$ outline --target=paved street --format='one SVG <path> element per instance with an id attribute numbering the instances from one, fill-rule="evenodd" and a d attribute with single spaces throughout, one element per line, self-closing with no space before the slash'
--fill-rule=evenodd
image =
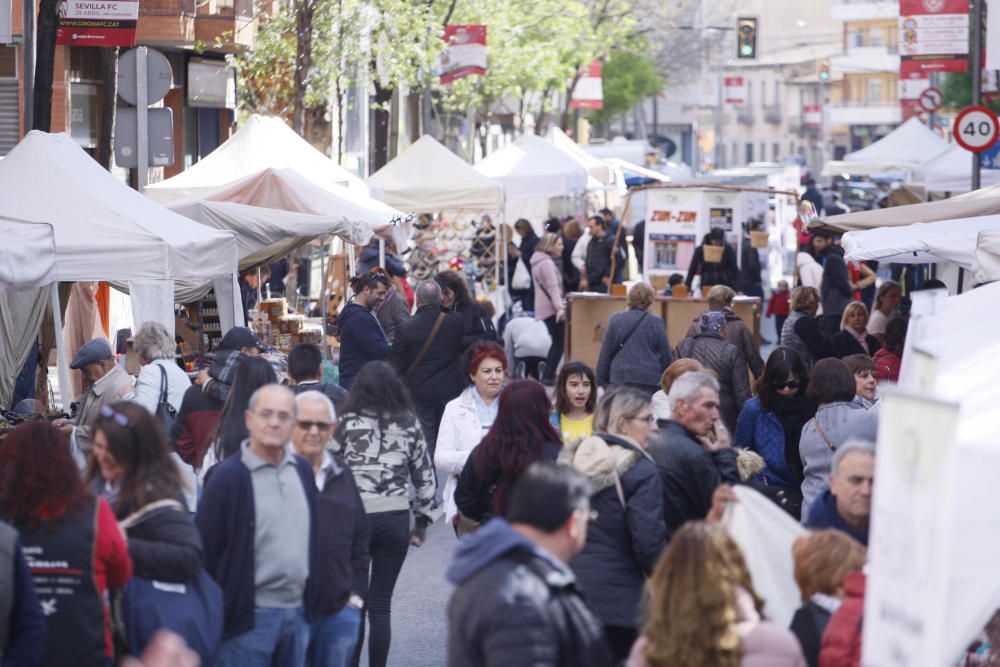
<path id="1" fill-rule="evenodd" d="M 447 662 L 447 627 L 446 610 L 451 588 L 444 581 L 444 571 L 456 543 L 453 531 L 440 518 L 429 530 L 427 543 L 420 549 L 411 547 L 396 587 L 393 602 L 392 626 L 393 634 L 388 663 L 389 667 L 442 667 Z M 363 655 L 362 664 L 367 665 L 367 651 Z"/>

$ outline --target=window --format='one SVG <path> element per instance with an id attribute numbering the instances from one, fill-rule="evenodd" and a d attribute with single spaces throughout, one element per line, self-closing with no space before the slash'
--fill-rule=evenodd
<path id="1" fill-rule="evenodd" d="M 780 106 L 781 90 L 781 80 L 774 80 L 774 90 L 773 105 L 776 107 Z"/>
<path id="2" fill-rule="evenodd" d="M 857 28 L 851 28 L 848 32 L 848 47 L 860 47 L 864 46 L 864 32 Z"/>
<path id="3" fill-rule="evenodd" d="M 762 108 L 766 107 L 766 82 L 761 80 L 760 85 L 760 89 L 761 97 L 760 102 Z"/>
<path id="4" fill-rule="evenodd" d="M 730 166 L 736 166 L 740 163 L 739 152 L 740 147 L 738 142 L 732 142 L 732 157 L 731 161 Z"/>
<path id="5" fill-rule="evenodd" d="M 868 79 L 867 86 L 867 101 L 869 104 L 874 103 L 881 102 L 883 93 L 883 83 L 881 79 L 877 78 Z"/>
<path id="6" fill-rule="evenodd" d="M 773 161 L 777 162 L 779 158 L 780 152 L 780 146 L 778 142 L 775 142 L 773 145 L 772 157 Z"/>
<path id="7" fill-rule="evenodd" d="M 880 47 L 884 45 L 884 33 L 882 27 L 871 27 L 868 32 L 867 46 L 874 47 Z"/>
<path id="8" fill-rule="evenodd" d="M 766 143 L 762 141 L 760 145 L 759 161 L 766 161 L 767 157 L 766 156 Z"/>
<path id="9" fill-rule="evenodd" d="M 753 162 L 754 145 L 748 141 L 745 145 L 745 163 L 748 164 Z"/>
<path id="10" fill-rule="evenodd" d="M 0 79 L 8 78 L 15 79 L 18 77 L 17 66 L 17 47 L 0 45 Z"/>

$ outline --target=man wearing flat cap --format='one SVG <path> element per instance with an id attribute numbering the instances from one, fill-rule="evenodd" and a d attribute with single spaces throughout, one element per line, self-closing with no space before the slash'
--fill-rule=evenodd
<path id="1" fill-rule="evenodd" d="M 54 426 L 65 432 L 71 432 L 77 447 L 84 455 L 89 454 L 92 446 L 92 429 L 99 416 L 100 409 L 105 405 L 110 405 L 122 399 L 133 391 L 133 380 L 118 364 L 108 342 L 101 337 L 88 342 L 80 348 L 70 363 L 71 369 L 83 371 L 86 390 L 79 400 L 80 405 L 78 414 L 75 420 L 60 419 L 53 422 Z"/>

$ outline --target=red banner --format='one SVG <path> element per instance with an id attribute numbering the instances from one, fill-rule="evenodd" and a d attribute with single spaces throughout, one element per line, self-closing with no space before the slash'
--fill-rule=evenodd
<path id="1" fill-rule="evenodd" d="M 733 76 L 731 77 L 724 77 L 724 102 L 727 104 L 733 104 L 742 105 L 746 103 L 746 88 L 743 76 Z"/>
<path id="2" fill-rule="evenodd" d="M 139 4 L 138 0 L 62 0 L 58 8 L 59 18 L 59 27 L 57 33 L 57 44 L 64 45 L 98 47 L 135 46 Z"/>
<path id="3" fill-rule="evenodd" d="M 966 71 L 969 37 L 968 0 L 900 0 L 899 33 L 899 51 L 901 58 L 901 76 L 905 76 L 916 68 L 923 72 L 939 71 L 950 72 Z"/>
<path id="4" fill-rule="evenodd" d="M 487 63 L 486 41 L 487 25 L 452 25 L 446 26 L 443 38 L 447 45 L 441 59 L 441 84 L 447 84 L 460 78 L 472 75 L 485 76 Z"/>
<path id="5" fill-rule="evenodd" d="M 573 91 L 570 109 L 603 109 L 602 61 L 596 60 L 586 67 L 581 69 L 581 75 Z"/>

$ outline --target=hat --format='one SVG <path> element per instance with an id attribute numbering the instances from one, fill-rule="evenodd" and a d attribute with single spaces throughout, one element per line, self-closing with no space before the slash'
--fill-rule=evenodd
<path id="1" fill-rule="evenodd" d="M 219 350 L 234 350 L 238 351 L 244 348 L 256 348 L 261 351 L 265 351 L 268 349 L 250 329 L 245 327 L 233 327 L 224 335 L 220 343 Z"/>
<path id="2" fill-rule="evenodd" d="M 76 370 L 80 369 L 90 364 L 96 363 L 114 357 L 108 341 L 102 338 L 97 338 L 88 342 L 81 347 L 74 356 L 70 364 L 70 368 Z"/>
<path id="3" fill-rule="evenodd" d="M 717 311 L 705 311 L 700 317 L 698 322 L 700 331 L 704 333 L 715 333 L 722 329 L 725 325 L 725 313 Z"/>

